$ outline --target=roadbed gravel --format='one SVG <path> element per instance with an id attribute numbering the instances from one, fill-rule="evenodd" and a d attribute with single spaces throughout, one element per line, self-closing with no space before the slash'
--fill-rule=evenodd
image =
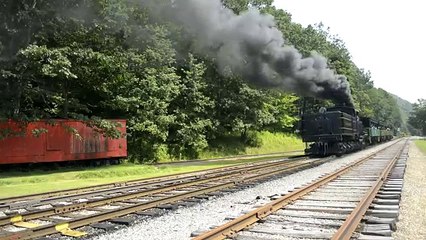
<path id="1" fill-rule="evenodd" d="M 418 149 L 414 142 L 410 142 L 409 157 L 407 161 L 407 166 L 404 177 L 404 185 L 401 199 L 399 220 L 397 223 L 397 230 L 392 236 L 396 239 L 426 239 L 426 155 Z"/>

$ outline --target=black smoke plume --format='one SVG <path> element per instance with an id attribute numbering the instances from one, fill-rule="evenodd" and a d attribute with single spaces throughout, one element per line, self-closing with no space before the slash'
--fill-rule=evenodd
<path id="1" fill-rule="evenodd" d="M 353 106 L 349 84 L 345 76 L 335 74 L 335 72 L 328 67 L 326 58 L 314 53 L 309 57 L 304 58 L 295 47 L 286 45 L 282 34 L 275 26 L 274 18 L 270 15 L 262 14 L 257 9 L 251 9 L 238 15 L 224 6 L 220 0 L 142 0 L 142 5 L 148 8 L 160 18 L 166 18 L 180 24 L 191 35 L 192 48 L 196 52 L 213 58 L 221 71 L 223 75 L 237 74 L 257 85 L 271 87 L 278 87 L 305 96 L 327 99 Z"/>

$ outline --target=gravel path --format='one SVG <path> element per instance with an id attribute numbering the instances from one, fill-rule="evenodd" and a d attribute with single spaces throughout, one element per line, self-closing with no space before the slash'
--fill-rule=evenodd
<path id="1" fill-rule="evenodd" d="M 426 239 L 426 155 L 421 152 L 416 146 L 414 142 L 410 143 L 409 157 L 404 178 L 404 184 L 402 192 L 402 196 L 399 220 L 397 224 L 397 230 L 393 236 L 396 239 Z"/>
<path id="2" fill-rule="evenodd" d="M 172 239 L 190 239 L 190 234 L 196 231 L 209 229 L 209 227 L 222 224 L 226 222 L 225 217 L 239 216 L 245 211 L 252 209 L 256 205 L 270 201 L 268 196 L 287 193 L 290 190 L 314 180 L 322 175 L 336 170 L 378 149 L 391 144 L 386 142 L 386 144 L 374 147 L 365 151 L 352 154 L 346 156 L 324 164 L 315 168 L 306 170 L 275 180 L 263 183 L 251 188 L 246 189 L 219 197 L 213 200 L 206 201 L 189 208 L 181 208 L 159 217 L 146 220 L 127 228 L 103 235 L 95 237 L 96 240 L 136 239 L 159 239 L 163 240 Z"/>

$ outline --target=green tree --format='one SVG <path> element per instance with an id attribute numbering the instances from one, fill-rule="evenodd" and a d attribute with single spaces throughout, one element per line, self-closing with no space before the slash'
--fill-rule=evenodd
<path id="1" fill-rule="evenodd" d="M 424 137 L 426 134 L 426 100 L 424 99 L 419 99 L 418 102 L 413 105 L 413 110 L 411 114 L 410 115 L 408 122 L 414 127 L 421 130 Z"/>
<path id="2" fill-rule="evenodd" d="M 179 83 L 179 93 L 170 106 L 169 112 L 176 118 L 170 125 L 168 139 L 168 143 L 171 154 L 179 158 L 182 156 L 193 158 L 197 158 L 199 152 L 208 146 L 207 132 L 212 130 L 212 121 L 209 114 L 215 104 L 205 93 L 207 86 L 204 77 L 206 66 L 203 62 L 199 61 L 190 53 L 188 63 L 181 69 Z"/>
<path id="3" fill-rule="evenodd" d="M 269 129 L 273 131 L 284 132 L 291 132 L 299 119 L 298 114 L 297 102 L 300 98 L 292 94 L 286 94 L 279 91 L 270 91 L 269 100 L 265 102 L 265 111 L 271 114 L 271 120 L 265 124 Z"/>
<path id="4" fill-rule="evenodd" d="M 221 1 L 225 4 L 224 5 L 231 9 L 236 13 L 238 14 L 241 12 L 246 11 L 250 8 L 248 7 L 253 7 L 259 9 L 263 9 L 271 6 L 273 2 L 273 0 L 223 0 Z"/>
<path id="5" fill-rule="evenodd" d="M 254 132 L 264 130 L 291 132 L 298 118 L 298 107 L 304 105 L 315 111 L 319 106 L 330 105 L 330 101 L 320 99 L 304 98 L 276 90 L 257 88 L 237 75 L 223 76 L 218 69 L 214 59 L 193 53 L 187 31 L 181 26 L 163 19 L 136 1 L 108 0 L 71 0 L 67 1 L 45 0 L 7 0 L 0 2 L 0 118 L 17 120 L 23 122 L 44 118 L 50 119 L 63 118 L 81 119 L 91 126 L 98 126 L 107 136 L 118 137 L 114 124 L 104 120 L 111 118 L 123 118 L 128 120 L 128 132 L 129 154 L 137 160 L 154 161 L 164 157 L 179 158 L 194 157 L 214 140 L 226 136 L 239 136 L 240 140 L 248 144 L 258 144 Z M 316 51 L 328 58 L 328 63 L 337 73 L 346 75 L 351 85 L 356 108 L 365 116 L 376 118 L 384 124 L 397 127 L 400 115 L 394 101 L 385 91 L 374 88 L 369 72 L 359 68 L 352 62 L 350 54 L 343 41 L 333 34 L 322 23 L 305 27 L 292 21 L 291 14 L 272 6 L 273 0 L 223 0 L 222 2 L 237 14 L 254 8 L 275 17 L 276 26 L 283 34 L 287 45 L 294 45 L 305 57 Z"/>

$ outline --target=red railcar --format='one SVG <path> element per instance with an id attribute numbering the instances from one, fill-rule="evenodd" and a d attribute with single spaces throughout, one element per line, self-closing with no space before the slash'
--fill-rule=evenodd
<path id="1" fill-rule="evenodd" d="M 80 160 L 105 159 L 115 159 L 127 157 L 127 142 L 125 137 L 117 139 L 107 138 L 97 132 L 93 128 L 86 126 L 82 121 L 66 120 L 54 120 L 54 124 L 50 124 L 45 121 L 40 121 L 29 123 L 24 130 L 23 136 L 16 136 L 10 137 L 0 140 L 0 164 L 40 163 L 43 162 L 56 162 Z M 15 122 L 10 121 L 5 123 L 0 123 L 0 130 L 10 129 L 17 130 L 18 126 Z M 125 135 L 126 131 L 126 120 L 112 120 L 120 123 L 119 131 Z M 39 130 L 44 128 L 47 132 L 42 133 L 37 136 L 33 135 L 34 130 Z M 75 129 L 78 135 L 71 133 L 68 129 Z"/>

